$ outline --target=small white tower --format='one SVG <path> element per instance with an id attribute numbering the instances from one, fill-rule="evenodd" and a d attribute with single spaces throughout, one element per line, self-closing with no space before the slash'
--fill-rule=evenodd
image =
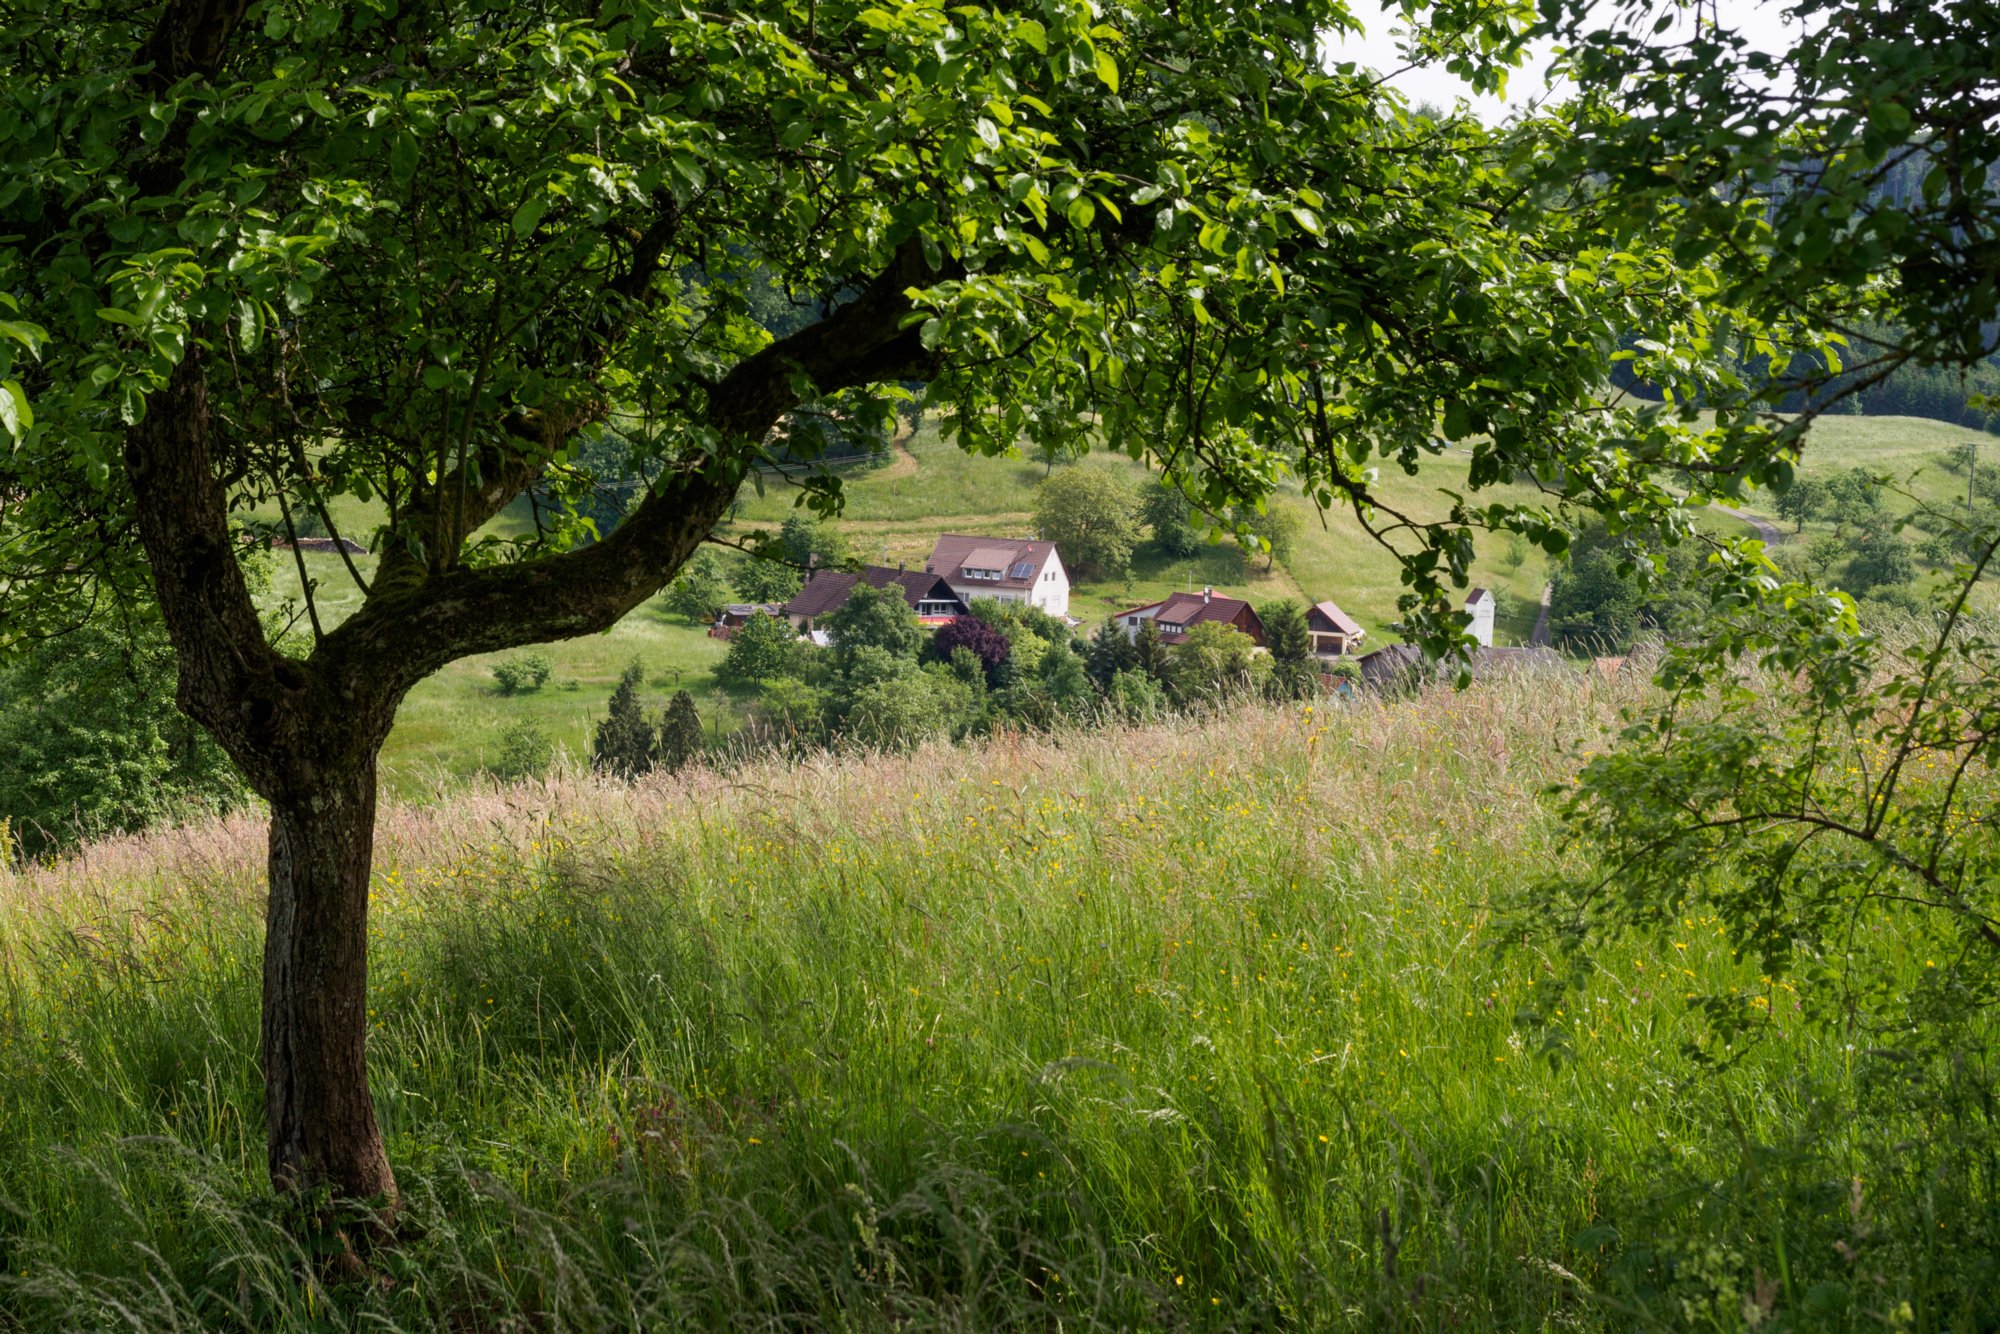
<path id="1" fill-rule="evenodd" d="M 1472 617 L 1468 630 L 1480 646 L 1490 647 L 1493 643 L 1494 623 L 1496 600 L 1491 590 L 1477 586 L 1469 594 L 1464 604 L 1464 610 Z"/>

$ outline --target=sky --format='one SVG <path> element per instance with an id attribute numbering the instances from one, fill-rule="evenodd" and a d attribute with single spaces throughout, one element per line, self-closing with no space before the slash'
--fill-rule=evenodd
<path id="1" fill-rule="evenodd" d="M 1464 98 L 1484 121 L 1499 121 L 1511 110 L 1550 93 L 1546 72 L 1552 53 L 1549 43 L 1540 43 L 1527 64 L 1510 79 L 1506 101 L 1488 96 L 1473 96 L 1465 83 L 1438 67 L 1404 71 L 1389 81 L 1413 104 L 1427 102 L 1446 107 Z M 1402 67 L 1392 29 L 1403 25 L 1400 15 L 1390 17 L 1382 0 L 1349 0 L 1349 9 L 1365 26 L 1366 36 L 1328 44 L 1330 57 L 1337 61 L 1352 60 L 1383 73 Z M 1797 26 L 1784 22 L 1781 4 L 1766 0 L 1720 0 L 1727 22 L 1736 26 L 1759 48 L 1775 51 L 1789 47 Z"/>

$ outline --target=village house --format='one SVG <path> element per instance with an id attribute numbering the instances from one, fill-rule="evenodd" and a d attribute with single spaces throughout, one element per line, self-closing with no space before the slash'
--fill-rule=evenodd
<path id="1" fill-rule="evenodd" d="M 939 536 L 924 571 L 944 579 L 960 602 L 969 603 L 976 598 L 1024 602 L 1055 617 L 1068 617 L 1070 582 L 1054 545 L 1045 541 L 946 534 Z"/>
<path id="2" fill-rule="evenodd" d="M 1150 619 L 1157 622 L 1162 643 L 1179 643 L 1195 625 L 1212 622 L 1226 624 L 1249 636 L 1255 645 L 1262 647 L 1265 643 L 1264 625 L 1256 612 L 1247 601 L 1216 595 L 1212 587 L 1205 587 L 1200 593 L 1178 592 L 1165 599 L 1121 612 L 1114 619 L 1135 640 L 1143 622 Z"/>
<path id="3" fill-rule="evenodd" d="M 1320 657 L 1341 657 L 1356 653 L 1367 632 L 1332 601 L 1321 601 L 1308 610 L 1307 618 L 1313 653 Z"/>
<path id="4" fill-rule="evenodd" d="M 938 627 L 968 613 L 968 608 L 943 578 L 923 571 L 870 566 L 856 571 L 808 570 L 801 591 L 777 610 L 802 633 L 810 636 L 820 629 L 818 622 L 844 605 L 857 585 L 864 582 L 877 589 L 896 585 L 923 625 Z"/>

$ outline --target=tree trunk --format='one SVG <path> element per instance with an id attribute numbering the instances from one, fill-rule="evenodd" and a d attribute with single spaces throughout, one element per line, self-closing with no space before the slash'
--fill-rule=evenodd
<path id="1" fill-rule="evenodd" d="M 324 766 L 303 789 L 273 799 L 269 849 L 269 890 L 264 963 L 262 1033 L 270 1177 L 281 1191 L 330 1186 L 337 1198 L 373 1202 L 387 1215 L 397 1193 L 374 1113 L 366 1072 L 367 1000 L 367 919 L 376 793 L 375 751 L 369 747 L 361 756 Z"/>

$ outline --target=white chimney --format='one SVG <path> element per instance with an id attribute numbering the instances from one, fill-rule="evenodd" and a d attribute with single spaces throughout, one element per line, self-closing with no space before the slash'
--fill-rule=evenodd
<path id="1" fill-rule="evenodd" d="M 1212 600 L 1213 594 L 1212 586 L 1205 586 L 1202 594 L 1204 603 L 1207 604 Z"/>

